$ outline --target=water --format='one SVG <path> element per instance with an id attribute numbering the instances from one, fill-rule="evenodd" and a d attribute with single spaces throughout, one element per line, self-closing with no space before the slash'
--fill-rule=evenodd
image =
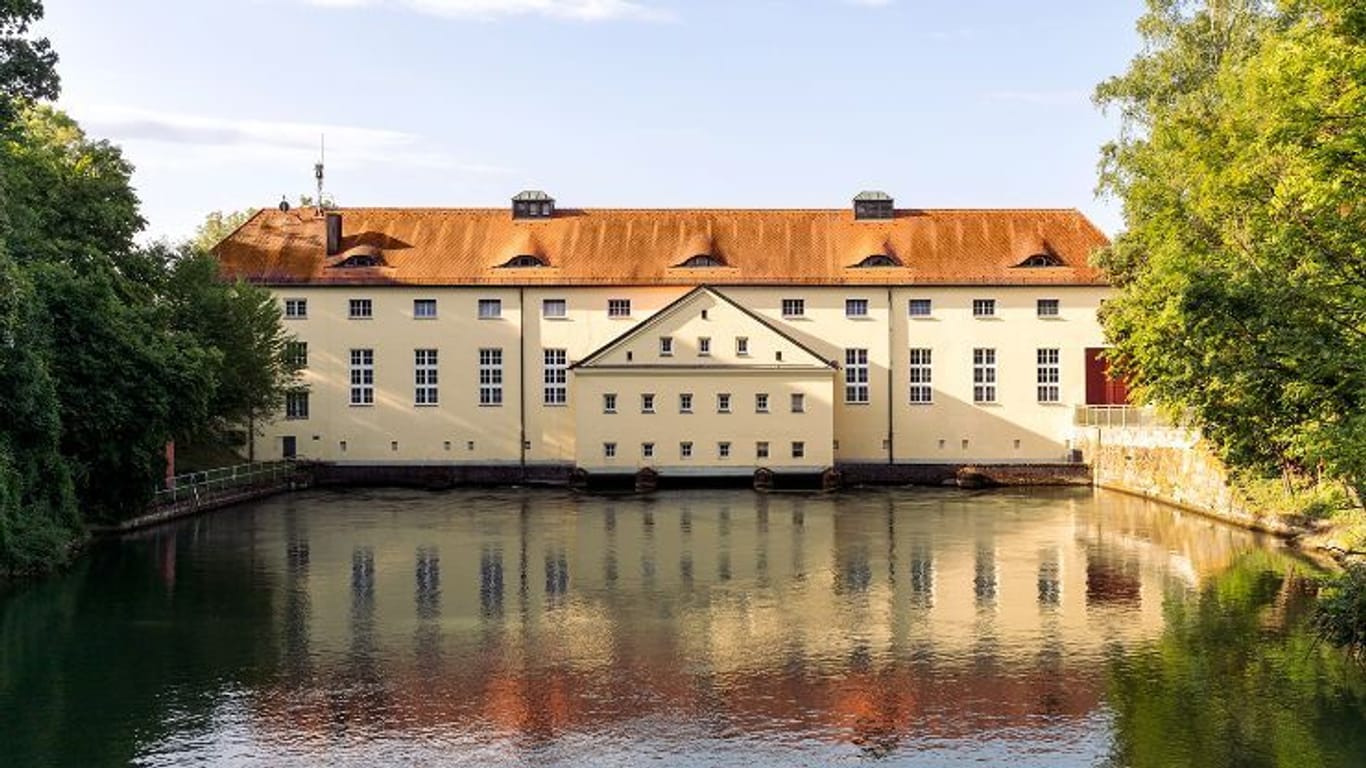
<path id="1" fill-rule="evenodd" d="M 222 512 L 102 546 L 65 576 L 0 595 L 0 764 L 22 766 L 605 765 L 949 765 L 1358 766 L 1366 764 L 1366 680 L 1338 653 L 1313 643 L 1304 628 L 1312 567 L 1265 538 L 1120 494 L 1071 489 L 1027 492 L 857 491 L 834 495 L 760 495 L 736 491 L 664 493 L 649 499 L 579 497 L 555 491 L 309 492 Z"/>

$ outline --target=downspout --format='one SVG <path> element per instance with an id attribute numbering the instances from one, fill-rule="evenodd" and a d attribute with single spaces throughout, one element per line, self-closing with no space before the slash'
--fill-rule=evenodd
<path id="1" fill-rule="evenodd" d="M 893 291 L 892 286 L 888 285 L 887 290 L 888 324 L 888 367 L 887 371 L 888 393 L 888 422 L 887 426 L 888 444 L 888 466 L 894 465 L 895 451 L 894 417 L 897 401 L 894 389 L 893 363 L 895 351 L 894 346 L 894 332 Z"/>
<path id="2" fill-rule="evenodd" d="M 525 484 L 527 475 L 526 467 L 527 455 L 526 402 L 525 371 L 526 367 L 525 348 L 525 331 L 526 323 L 525 300 L 525 286 L 519 286 L 519 422 L 520 426 L 519 447 L 520 458 L 519 463 L 520 482 Z"/>

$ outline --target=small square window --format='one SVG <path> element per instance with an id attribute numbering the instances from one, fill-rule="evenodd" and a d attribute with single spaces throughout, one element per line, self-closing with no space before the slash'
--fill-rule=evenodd
<path id="1" fill-rule="evenodd" d="M 680 457 L 683 459 L 691 459 L 693 452 L 693 443 L 689 441 L 680 442 Z"/>
<path id="2" fill-rule="evenodd" d="M 655 395 L 652 393 L 641 394 L 641 412 L 647 414 L 651 414 L 655 413 Z"/>
<path id="3" fill-rule="evenodd" d="M 763 459 L 769 458 L 770 452 L 769 442 L 765 441 L 756 442 L 756 447 L 755 452 L 756 458 Z"/>
<path id="4" fill-rule="evenodd" d="M 699 337 L 698 342 L 698 352 L 699 356 L 710 356 L 711 350 L 711 339 L 708 337 Z"/>
<path id="5" fill-rule="evenodd" d="M 932 300 L 928 299 L 910 299 L 908 305 L 909 315 L 913 317 L 928 317 L 932 315 Z"/>
<path id="6" fill-rule="evenodd" d="M 718 443 L 718 458 L 723 459 L 728 459 L 731 455 L 731 443 L 723 441 Z"/>
<path id="7" fill-rule="evenodd" d="M 605 442 L 603 445 L 604 458 L 608 459 L 612 459 L 616 457 L 617 449 L 617 444 L 614 442 Z"/>
<path id="8" fill-rule="evenodd" d="M 660 337 L 659 342 L 659 355 L 663 357 L 668 357 L 673 355 L 673 339 L 670 337 Z"/>
<path id="9" fill-rule="evenodd" d="M 802 441 L 793 441 L 791 444 L 791 452 L 792 458 L 804 458 L 805 454 L 805 443 Z"/>
<path id="10" fill-rule="evenodd" d="M 501 318 L 501 300 L 497 299 L 480 299 L 478 302 L 478 319 L 496 319 Z"/>
<path id="11" fill-rule="evenodd" d="M 564 299 L 545 299 L 543 302 L 543 316 L 547 318 L 563 318 L 567 317 L 567 301 Z"/>
<path id="12" fill-rule="evenodd" d="M 993 299 L 974 299 L 972 305 L 973 317 L 992 317 L 996 316 L 996 301 Z"/>
<path id="13" fill-rule="evenodd" d="M 348 317 L 352 319 L 370 319 L 373 315 L 372 299 L 350 299 Z"/>
<path id="14" fill-rule="evenodd" d="M 790 399 L 790 409 L 792 413 L 804 413 L 805 411 L 804 404 L 805 402 L 803 393 L 792 393 Z"/>
<path id="15" fill-rule="evenodd" d="M 428 319 L 437 317 L 437 301 L 434 299 L 414 299 L 413 304 L 413 312 L 414 318 Z"/>
<path id="16" fill-rule="evenodd" d="M 680 413 L 692 413 L 693 407 L 693 395 L 690 393 L 683 393 L 679 395 L 679 409 Z"/>
<path id="17" fill-rule="evenodd" d="M 782 315 L 789 318 L 796 317 L 801 317 L 805 315 L 805 306 L 804 299 L 782 299 L 781 306 Z"/>
<path id="18" fill-rule="evenodd" d="M 718 413 L 731 413 L 731 395 L 728 393 L 721 393 L 717 395 L 717 407 Z"/>
<path id="19" fill-rule="evenodd" d="M 746 337 L 737 337 L 735 341 L 736 347 L 736 355 L 742 357 L 749 356 L 749 339 Z"/>
<path id="20" fill-rule="evenodd" d="M 613 393 L 608 393 L 603 395 L 603 412 L 609 414 L 616 413 L 617 409 L 617 395 Z"/>
<path id="21" fill-rule="evenodd" d="M 284 299 L 284 317 L 287 319 L 305 319 L 307 316 L 307 300 L 300 298 Z"/>
<path id="22" fill-rule="evenodd" d="M 1039 299 L 1037 302 L 1037 317 L 1050 317 L 1048 318 L 1058 317 L 1060 313 L 1060 301 L 1057 299 Z"/>
<path id="23" fill-rule="evenodd" d="M 642 458 L 649 459 L 654 458 L 655 452 L 655 444 L 651 442 L 646 442 L 641 444 L 641 450 Z"/>
<path id="24" fill-rule="evenodd" d="M 868 316 L 868 299 L 847 299 L 845 303 L 846 307 L 846 317 L 856 317 L 860 318 Z"/>
<path id="25" fill-rule="evenodd" d="M 629 318 L 632 313 L 631 299 L 608 299 L 608 316 L 615 318 Z"/>
<path id="26" fill-rule="evenodd" d="M 769 395 L 766 393 L 760 393 L 755 395 L 755 409 L 756 413 L 769 413 Z"/>

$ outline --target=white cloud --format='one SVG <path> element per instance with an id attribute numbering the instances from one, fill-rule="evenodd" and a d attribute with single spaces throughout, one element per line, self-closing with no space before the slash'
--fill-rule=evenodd
<path id="1" fill-rule="evenodd" d="M 367 7 L 395 6 L 406 8 L 415 12 L 444 17 L 488 20 L 500 17 L 535 15 L 584 21 L 631 20 L 658 21 L 672 19 L 672 13 L 665 9 L 634 0 L 301 0 L 307 4 L 324 7 Z"/>

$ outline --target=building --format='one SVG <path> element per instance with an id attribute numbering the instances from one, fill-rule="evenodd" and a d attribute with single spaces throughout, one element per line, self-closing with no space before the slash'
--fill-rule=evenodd
<path id="1" fill-rule="evenodd" d="M 1107 383 L 1097 353 L 1105 345 L 1095 311 L 1111 289 L 1088 259 L 1107 239 L 1077 210 L 924 210 L 899 208 L 883 193 L 862 193 L 846 210 L 705 210 L 563 209 L 544 193 L 526 192 L 505 209 L 416 209 L 266 210 L 258 213 L 215 248 L 225 275 L 268 285 L 276 293 L 306 369 L 307 392 L 291 396 L 285 413 L 254 436 L 256 457 L 300 456 L 346 466 L 435 466 L 514 470 L 517 477 L 556 477 L 577 467 L 595 475 L 631 474 L 648 467 L 664 475 L 752 475 L 759 467 L 779 472 L 820 472 L 830 467 L 1053 463 L 1068 459 L 1073 405 L 1122 397 Z"/>

